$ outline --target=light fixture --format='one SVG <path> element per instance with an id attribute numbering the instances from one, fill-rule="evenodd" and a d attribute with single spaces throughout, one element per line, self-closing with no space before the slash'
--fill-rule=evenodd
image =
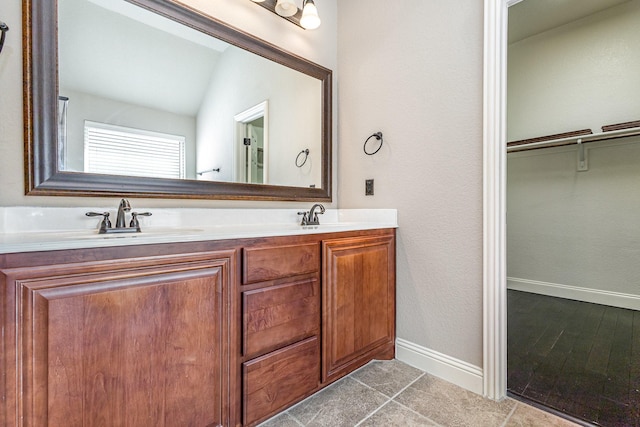
<path id="1" fill-rule="evenodd" d="M 295 15 L 298 11 L 298 9 L 294 1 L 295 0 L 278 0 L 275 8 L 275 12 L 279 15 L 285 17 L 289 17 Z"/>
<path id="2" fill-rule="evenodd" d="M 299 26 L 305 29 L 312 30 L 319 27 L 321 21 L 318 15 L 317 9 L 313 0 L 251 0 L 266 9 Z M 296 1 L 302 1 L 302 9 L 297 7 Z"/>
<path id="3" fill-rule="evenodd" d="M 314 0 L 304 0 L 302 16 L 300 20 L 300 25 L 304 28 L 310 30 L 317 29 L 320 25 L 321 21 L 319 17 L 317 9 L 315 5 Z"/>

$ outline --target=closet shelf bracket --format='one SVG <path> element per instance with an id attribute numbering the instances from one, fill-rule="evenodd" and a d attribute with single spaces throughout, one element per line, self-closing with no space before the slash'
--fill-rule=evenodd
<path id="1" fill-rule="evenodd" d="M 578 148 L 577 153 L 578 158 L 577 159 L 577 171 L 588 171 L 588 151 L 583 143 L 580 137 L 577 141 Z"/>

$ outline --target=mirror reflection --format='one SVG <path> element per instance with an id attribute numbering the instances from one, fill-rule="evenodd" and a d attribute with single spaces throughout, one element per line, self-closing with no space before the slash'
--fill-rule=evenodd
<path id="1" fill-rule="evenodd" d="M 301 187 L 322 187 L 322 81 L 229 44 L 121 0 L 58 0 L 59 118 L 58 168 L 64 171 L 119 175 L 262 184 Z M 296 165 L 296 156 L 305 149 L 309 150 L 308 160 L 301 168 Z"/>

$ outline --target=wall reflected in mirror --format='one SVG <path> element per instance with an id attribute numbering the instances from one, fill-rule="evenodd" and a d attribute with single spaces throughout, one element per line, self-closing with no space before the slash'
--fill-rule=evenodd
<path id="1" fill-rule="evenodd" d="M 306 187 L 321 187 L 322 180 L 322 81 L 201 33 L 121 0 L 58 0 L 59 96 L 65 97 L 64 135 L 60 126 L 59 170 L 78 172 Z M 295 167 L 296 154 L 310 147 L 309 162 L 302 168 Z M 260 105 L 268 107 L 268 114 L 245 115 Z"/>

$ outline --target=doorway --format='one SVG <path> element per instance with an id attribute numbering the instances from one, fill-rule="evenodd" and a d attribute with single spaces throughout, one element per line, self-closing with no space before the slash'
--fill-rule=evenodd
<path id="1" fill-rule="evenodd" d="M 268 101 L 264 101 L 234 116 L 236 129 L 235 134 L 235 147 L 234 175 L 236 182 L 255 184 L 269 184 L 269 116 Z"/>
<path id="2" fill-rule="evenodd" d="M 244 132 L 243 145 L 244 149 L 243 156 L 243 166 L 242 170 L 243 178 L 243 182 L 254 184 L 260 184 L 264 183 L 264 117 L 260 117 L 244 124 Z"/>
<path id="3" fill-rule="evenodd" d="M 632 48 L 639 45 L 640 2 L 635 0 L 602 0 L 594 2 L 555 2 L 561 9 L 550 10 L 551 2 L 524 0 L 509 7 L 507 104 L 506 218 L 506 252 L 507 389 L 510 393 L 568 416 L 601 426 L 636 425 L 640 420 L 640 334 L 640 268 L 636 260 L 640 245 L 635 218 L 640 205 L 640 116 L 640 104 L 629 92 L 629 87 L 640 88 L 638 69 L 640 53 Z"/>

